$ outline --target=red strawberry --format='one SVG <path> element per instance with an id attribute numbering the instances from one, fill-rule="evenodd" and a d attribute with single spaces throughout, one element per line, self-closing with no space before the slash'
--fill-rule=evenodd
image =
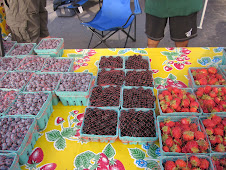
<path id="1" fill-rule="evenodd" d="M 121 161 L 117 160 L 114 160 L 114 163 L 110 163 L 109 168 L 109 170 L 125 170 L 124 166 Z"/>
<path id="2" fill-rule="evenodd" d="M 162 140 L 164 143 L 166 139 L 170 137 L 170 138 L 172 137 L 166 134 L 163 134 L 162 136 Z"/>
<path id="3" fill-rule="evenodd" d="M 224 136 L 224 131 L 223 130 L 219 128 L 215 128 L 214 130 L 214 134 L 217 135 Z"/>
<path id="4" fill-rule="evenodd" d="M 187 164 L 184 160 L 180 159 L 177 159 L 175 162 L 175 163 L 178 168 L 182 168 L 187 166 Z"/>
<path id="5" fill-rule="evenodd" d="M 218 80 L 215 78 L 211 78 L 208 82 L 208 84 L 212 85 L 216 85 L 216 84 Z"/>
<path id="6" fill-rule="evenodd" d="M 207 74 L 208 73 L 207 69 L 203 68 L 198 71 L 201 73 Z"/>
<path id="7" fill-rule="evenodd" d="M 195 132 L 199 129 L 198 128 L 197 124 L 193 123 L 191 123 L 190 126 L 190 130 L 194 132 Z"/>
<path id="8" fill-rule="evenodd" d="M 223 140 L 222 136 L 218 135 L 216 137 L 216 141 L 219 145 L 220 144 L 224 141 Z"/>
<path id="9" fill-rule="evenodd" d="M 226 87 L 222 87 L 221 90 L 225 95 L 226 93 Z"/>
<path id="10" fill-rule="evenodd" d="M 180 153 L 181 151 L 181 147 L 179 145 L 175 144 L 170 148 L 171 153 L 172 152 L 175 152 Z"/>
<path id="11" fill-rule="evenodd" d="M 190 94 L 187 94 L 188 99 L 192 102 L 193 100 L 194 102 L 196 98 L 195 95 L 188 93 Z"/>
<path id="12" fill-rule="evenodd" d="M 207 170 L 209 169 L 209 161 L 206 159 L 200 159 L 200 166 L 198 166 L 202 169 Z"/>
<path id="13" fill-rule="evenodd" d="M 192 140 L 190 142 L 189 140 L 185 146 L 187 151 L 187 152 L 192 153 L 198 153 L 199 151 L 198 147 L 198 143 L 196 141 Z"/>
<path id="14" fill-rule="evenodd" d="M 174 122 L 169 119 L 167 119 L 164 121 L 165 125 L 165 126 L 174 127 L 175 126 L 175 122 Z"/>
<path id="15" fill-rule="evenodd" d="M 165 123 L 164 122 L 160 122 L 159 124 L 160 126 L 160 128 L 161 130 L 164 125 L 165 127 Z"/>
<path id="16" fill-rule="evenodd" d="M 221 165 L 224 166 L 226 166 L 226 158 L 225 157 L 219 160 Z"/>
<path id="17" fill-rule="evenodd" d="M 166 113 L 173 113 L 174 111 L 174 110 L 168 107 L 166 110 Z"/>
<path id="18" fill-rule="evenodd" d="M 186 131 L 190 131 L 191 130 L 189 126 L 190 125 L 181 125 L 182 132 Z"/>
<path id="19" fill-rule="evenodd" d="M 204 119 L 203 122 L 204 126 L 207 127 L 214 128 L 216 126 L 215 122 L 211 121 L 213 120 L 208 119 Z"/>
<path id="20" fill-rule="evenodd" d="M 204 90 L 205 94 L 209 94 L 212 88 L 212 87 L 208 85 L 204 87 Z"/>
<path id="21" fill-rule="evenodd" d="M 190 112 L 198 112 L 198 109 L 194 107 L 191 107 L 190 110 Z"/>
<path id="22" fill-rule="evenodd" d="M 177 109 L 179 105 L 179 104 L 175 99 L 170 102 L 172 109 Z"/>
<path id="23" fill-rule="evenodd" d="M 182 145 L 182 140 L 177 138 L 178 139 L 174 139 L 174 142 L 180 146 Z"/>
<path id="24" fill-rule="evenodd" d="M 173 129 L 172 127 L 171 133 L 174 138 L 180 138 L 181 136 L 181 128 L 179 127 L 174 127 Z"/>
<path id="25" fill-rule="evenodd" d="M 217 95 L 218 94 L 213 91 L 212 90 L 209 94 L 210 97 L 215 98 Z"/>
<path id="26" fill-rule="evenodd" d="M 183 132 L 183 140 L 185 141 L 189 141 L 194 139 L 194 132 L 190 131 L 187 131 Z"/>
<path id="27" fill-rule="evenodd" d="M 202 152 L 206 152 L 206 151 L 209 147 L 209 146 L 208 142 L 203 139 L 199 140 L 197 142 L 199 146 L 199 148 L 201 151 Z"/>
<path id="28" fill-rule="evenodd" d="M 166 95 L 165 98 L 166 101 L 169 102 L 173 99 L 172 95 Z"/>
<path id="29" fill-rule="evenodd" d="M 226 147 L 226 135 L 223 139 L 223 145 L 225 145 Z"/>
<path id="30" fill-rule="evenodd" d="M 163 94 L 159 94 L 158 96 L 159 100 L 163 100 L 164 98 Z"/>
<path id="31" fill-rule="evenodd" d="M 180 89 L 179 89 L 176 87 L 175 86 L 172 90 L 172 94 L 176 94 L 180 93 Z"/>
<path id="32" fill-rule="evenodd" d="M 164 96 L 168 95 L 172 95 L 171 94 L 168 90 L 164 90 L 163 92 L 162 90 L 162 95 Z"/>
<path id="33" fill-rule="evenodd" d="M 181 112 L 189 112 L 189 108 L 181 108 Z"/>
<path id="34" fill-rule="evenodd" d="M 209 140 L 212 145 L 215 145 L 217 143 L 217 139 L 216 136 L 211 135 L 210 137 L 209 135 Z"/>
<path id="35" fill-rule="evenodd" d="M 178 106 L 176 110 L 175 108 L 176 112 L 181 112 L 181 106 Z"/>
<path id="36" fill-rule="evenodd" d="M 212 111 L 210 112 L 212 113 L 216 112 L 220 112 L 220 109 L 218 107 L 214 107 Z"/>
<path id="37" fill-rule="evenodd" d="M 183 99 L 181 103 L 181 106 L 183 107 L 187 107 L 191 104 L 190 103 L 189 99 L 185 98 L 187 99 Z"/>
<path id="38" fill-rule="evenodd" d="M 209 73 L 214 74 L 218 73 L 217 72 L 217 69 L 214 67 L 210 67 L 207 69 Z"/>
<path id="39" fill-rule="evenodd" d="M 221 129 L 224 130 L 224 125 L 222 124 L 218 124 L 216 127 Z"/>
<path id="40" fill-rule="evenodd" d="M 196 140 L 204 139 L 205 138 L 204 133 L 200 131 L 197 131 L 194 133 L 195 137 Z"/>
<path id="41" fill-rule="evenodd" d="M 199 167 L 200 163 L 200 159 L 196 156 L 192 156 L 188 159 L 190 159 L 190 164 L 191 162 L 192 166 L 197 167 Z"/>
<path id="42" fill-rule="evenodd" d="M 207 85 L 207 83 L 208 83 L 206 78 L 202 78 L 194 82 L 198 85 Z M 201 74 L 201 76 L 202 76 L 202 75 Z"/>
<path id="43" fill-rule="evenodd" d="M 97 163 L 99 164 L 97 165 L 101 165 L 99 166 L 104 165 L 106 166 L 109 165 L 109 161 L 107 156 L 103 153 L 102 154 L 101 152 L 100 157 Z"/>
<path id="44" fill-rule="evenodd" d="M 181 124 L 185 125 L 189 125 L 191 123 L 191 119 L 189 118 L 183 118 L 180 120 Z"/>
<path id="45" fill-rule="evenodd" d="M 173 139 L 170 137 L 165 140 L 165 144 L 169 147 L 172 147 L 174 143 Z"/>
<path id="46" fill-rule="evenodd" d="M 212 135 L 214 132 L 213 128 L 206 128 L 206 132 L 208 135 Z"/>
<path id="47" fill-rule="evenodd" d="M 162 127 L 162 130 L 163 134 L 170 134 L 170 130 L 171 130 L 169 126 L 166 126 Z"/>
<path id="48" fill-rule="evenodd" d="M 217 87 L 213 87 L 212 90 L 214 92 L 217 94 L 219 91 Z"/>
<path id="49" fill-rule="evenodd" d="M 211 120 L 212 120 L 217 124 L 221 123 L 222 119 L 221 117 L 214 114 L 211 115 Z"/>
<path id="50" fill-rule="evenodd" d="M 225 152 L 225 146 L 223 144 L 219 144 L 215 147 L 215 151 L 218 152 Z"/>
<path id="51" fill-rule="evenodd" d="M 198 98 L 201 98 L 203 95 L 204 90 L 202 91 L 203 90 L 199 90 L 199 87 L 198 89 L 195 93 Z"/>
<path id="52" fill-rule="evenodd" d="M 194 101 L 190 103 L 190 107 L 200 108 L 199 107 L 199 106 L 198 102 Z"/>
<path id="53" fill-rule="evenodd" d="M 222 123 L 225 127 L 226 125 L 226 117 L 222 120 Z"/>
<path id="54" fill-rule="evenodd" d="M 58 125 L 64 122 L 64 119 L 61 117 L 57 117 L 56 122 L 57 126 Z"/>
<path id="55" fill-rule="evenodd" d="M 170 151 L 168 146 L 163 146 L 163 151 L 165 152 L 169 152 Z"/>
<path id="56" fill-rule="evenodd" d="M 172 161 L 166 161 L 164 169 L 167 170 L 176 170 L 176 166 L 174 162 Z"/>

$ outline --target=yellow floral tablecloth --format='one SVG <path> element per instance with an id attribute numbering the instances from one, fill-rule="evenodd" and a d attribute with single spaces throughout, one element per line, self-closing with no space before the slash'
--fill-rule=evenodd
<path id="1" fill-rule="evenodd" d="M 84 112 L 86 107 L 82 106 L 63 106 L 61 102 L 57 106 L 53 106 L 54 110 L 50 118 L 46 129 L 40 132 L 40 136 L 35 146 L 27 164 L 21 167 L 23 169 L 34 169 L 49 170 L 53 169 L 66 170 L 70 170 L 74 169 L 81 170 L 94 169 L 99 165 L 98 170 L 103 170 L 107 169 L 114 170 L 120 170 L 153 169 L 158 168 L 160 152 L 158 147 L 158 143 L 151 145 L 124 145 L 117 138 L 117 141 L 113 143 L 106 143 L 94 142 L 82 143 L 79 139 L 79 128 L 80 130 Z M 223 48 L 219 47 L 204 48 L 157 48 L 153 49 L 139 48 L 117 49 L 82 49 L 64 50 L 63 57 L 74 57 L 75 59 L 74 68 L 75 72 L 92 72 L 96 77 L 98 65 L 100 57 L 104 55 L 107 56 L 112 55 L 127 56 L 135 54 L 140 54 L 145 56 L 149 56 L 155 84 L 155 95 L 156 93 L 156 89 L 166 88 L 170 86 L 179 87 L 187 87 L 188 83 L 187 74 L 189 67 L 203 67 L 221 64 L 226 61 L 223 57 Z M 72 129 L 76 129 L 76 134 L 74 135 Z M 102 155 L 106 155 L 108 159 L 107 159 Z"/>
<path id="2" fill-rule="evenodd" d="M 6 16 L 4 7 L 0 6 L 0 27 L 2 31 L 2 37 L 3 39 L 7 38 L 7 37 L 10 32 L 7 25 L 6 24 Z"/>

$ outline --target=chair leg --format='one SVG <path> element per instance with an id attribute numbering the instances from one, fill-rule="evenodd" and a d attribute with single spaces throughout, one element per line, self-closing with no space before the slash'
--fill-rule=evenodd
<path id="1" fill-rule="evenodd" d="M 88 45 L 88 49 L 89 49 L 93 36 L 94 33 L 92 32 L 91 38 Z"/>
<path id="2" fill-rule="evenodd" d="M 134 23 L 134 39 L 136 42 L 136 16 L 135 14 Z"/>

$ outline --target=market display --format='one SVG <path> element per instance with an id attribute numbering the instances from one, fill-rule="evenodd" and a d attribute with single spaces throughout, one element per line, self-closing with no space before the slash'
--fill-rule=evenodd
<path id="1" fill-rule="evenodd" d="M 1 150 L 6 150 L 17 151 L 21 145 L 23 141 L 23 140 L 27 133 L 30 127 L 34 120 L 35 119 L 31 119 L 27 118 L 28 119 L 20 118 L 1 118 L 0 121 L 0 131 L 1 139 L 0 144 L 1 142 L 0 149 Z"/>
<path id="2" fill-rule="evenodd" d="M 84 119 L 82 131 L 83 134 L 102 135 L 116 135 L 117 131 L 117 123 L 118 113 L 114 110 L 108 109 L 104 110 L 96 108 L 87 108 L 84 117 Z"/>
<path id="3" fill-rule="evenodd" d="M 151 89 L 145 89 L 141 87 L 137 88 L 125 88 L 127 87 L 123 88 L 123 103 L 122 107 L 125 108 L 154 108 L 155 106 L 155 102 L 156 98 L 153 93 L 153 90 Z"/>
<path id="4" fill-rule="evenodd" d="M 44 66 L 42 70 L 42 72 L 66 72 L 71 71 L 68 69 L 72 69 L 72 65 L 71 65 L 74 61 L 74 59 L 70 59 L 66 58 L 65 59 L 61 58 L 53 58 L 51 57 L 47 59 Z"/>
<path id="5" fill-rule="evenodd" d="M 8 41 L 10 42 L 6 41 L 3 41 L 3 45 L 5 54 L 14 46 L 16 42 Z"/>
<path id="6" fill-rule="evenodd" d="M 8 55 L 10 56 L 23 55 L 27 55 L 31 54 L 32 50 L 33 49 L 35 45 L 31 43 L 17 43 L 12 50 L 13 51 L 10 51 Z"/>
<path id="7" fill-rule="evenodd" d="M 205 128 L 205 130 L 209 138 L 209 141 L 211 145 L 211 150 L 215 152 L 225 152 L 226 150 L 226 136 L 225 132 L 226 126 L 226 117 L 222 117 L 217 115 L 212 114 L 212 115 L 206 118 L 203 117 L 201 120 Z"/>
<path id="8" fill-rule="evenodd" d="M 171 152 L 174 153 L 209 153 L 209 144 L 205 134 L 200 128 L 198 117 L 188 118 L 172 117 L 173 120 L 170 119 L 170 117 L 158 117 L 159 121 L 159 126 L 160 130 L 159 131 L 161 136 L 162 144 L 161 143 L 162 147 L 161 149 L 165 152 L 162 153 L 168 155 L 167 153 Z"/>
<path id="9" fill-rule="evenodd" d="M 146 71 L 138 70 L 127 70 L 125 78 L 125 86 L 144 86 L 153 87 L 154 85 L 152 74 L 152 71 L 150 70 L 144 70 Z"/>
<path id="10" fill-rule="evenodd" d="M 45 62 L 46 58 L 35 55 L 31 56 L 29 56 L 25 57 L 23 61 L 21 62 L 19 68 L 18 66 L 17 70 L 34 71 L 40 71 L 42 68 Z"/>
<path id="11" fill-rule="evenodd" d="M 62 78 L 60 82 L 59 87 L 57 90 L 58 91 L 71 91 L 76 92 L 74 91 L 81 92 L 85 92 L 89 90 L 89 88 L 90 82 L 92 77 L 91 74 L 87 73 L 75 73 L 77 74 L 71 73 L 67 73 L 69 74 L 63 74 Z"/>
<path id="12" fill-rule="evenodd" d="M 135 53 L 135 55 L 127 57 L 125 63 L 125 68 L 128 69 L 150 69 L 149 66 L 149 62 L 148 57 L 146 58 L 144 58 L 140 55 L 136 55 Z"/>
<path id="13" fill-rule="evenodd" d="M 37 49 L 56 49 L 59 45 L 61 41 L 61 39 L 56 39 L 48 38 L 50 39 L 45 39 L 38 45 Z"/>
<path id="14" fill-rule="evenodd" d="M 0 88 L 13 89 L 17 89 L 19 90 L 23 88 L 30 79 L 33 73 L 31 72 L 8 72 L 0 82 Z"/>
<path id="15" fill-rule="evenodd" d="M 52 74 L 44 73 L 42 74 L 35 74 L 31 79 L 26 87 L 25 91 L 33 92 L 38 91 L 51 91 L 55 90 L 59 82 L 60 78 L 60 74 L 56 73 L 57 74 Z"/>
<path id="16" fill-rule="evenodd" d="M 101 68 L 123 68 L 123 58 L 119 56 L 113 57 L 114 56 L 105 57 L 107 56 L 102 56 L 100 60 L 99 67 L 99 68 L 103 69 Z"/>
<path id="17" fill-rule="evenodd" d="M 119 107 L 120 95 L 121 87 L 117 86 L 97 86 L 93 88 L 92 93 L 90 97 L 90 106 L 99 107 L 103 107 L 112 106 Z"/>
<path id="18" fill-rule="evenodd" d="M 12 105 L 10 109 L 6 115 L 37 115 L 42 107 L 46 101 L 49 95 L 50 94 L 39 92 L 41 93 L 25 93 L 19 94 L 17 98 L 15 103 Z"/>
<path id="19" fill-rule="evenodd" d="M 97 85 L 105 86 L 108 85 L 121 85 L 119 86 L 123 85 L 125 76 L 125 72 L 122 70 L 109 70 L 101 69 L 98 74 L 97 79 Z"/>
<path id="20" fill-rule="evenodd" d="M 3 113 L 5 110 L 6 112 L 6 110 L 15 99 L 18 93 L 18 92 L 11 90 L 12 91 L 1 90 L 0 88 L 0 113 Z"/>
<path id="21" fill-rule="evenodd" d="M 14 157 L 9 157 L 2 155 L 0 155 L 0 168 L 1 170 L 5 170 L 10 168 L 14 160 Z"/>
<path id="22" fill-rule="evenodd" d="M 197 98 L 204 113 L 221 112 L 226 112 L 226 87 L 220 87 L 206 86 L 204 87 L 199 87 L 195 92 Z"/>
<path id="23" fill-rule="evenodd" d="M 0 70 L 5 71 L 14 71 L 18 66 L 23 59 L 22 58 L 12 57 L 14 58 L 10 57 L 3 57 L 5 58 L 1 58 L 0 61 Z"/>
<path id="24" fill-rule="evenodd" d="M 155 116 L 152 110 L 145 111 L 139 110 L 129 109 L 131 110 L 121 110 L 119 121 L 120 121 L 120 125 L 119 126 L 120 130 L 120 134 L 123 138 L 123 136 L 136 137 L 156 137 L 155 118 Z"/>
<path id="25" fill-rule="evenodd" d="M 183 170 L 192 169 L 197 169 L 208 170 L 210 168 L 212 169 L 213 167 L 211 165 L 211 161 L 210 159 L 205 157 L 206 156 L 190 156 L 186 161 L 186 159 L 184 160 L 179 158 L 175 161 L 169 160 L 166 159 L 166 162 L 163 163 L 163 168 L 166 170 L 170 170 L 178 168 L 179 169 L 185 169 Z"/>
<path id="26" fill-rule="evenodd" d="M 210 68 L 195 69 L 191 69 L 191 74 L 192 74 L 196 85 L 226 85 L 226 81 L 224 77 L 219 71 L 217 68 L 213 67 L 208 67 Z"/>
<path id="27" fill-rule="evenodd" d="M 201 112 L 199 108 L 200 107 L 198 102 L 197 101 L 195 96 L 192 91 L 192 89 L 180 89 L 176 87 L 169 87 L 168 89 L 164 90 L 159 90 L 158 96 L 160 108 L 162 113 L 184 112 L 188 112 L 192 115 L 194 112 L 199 113 Z"/>

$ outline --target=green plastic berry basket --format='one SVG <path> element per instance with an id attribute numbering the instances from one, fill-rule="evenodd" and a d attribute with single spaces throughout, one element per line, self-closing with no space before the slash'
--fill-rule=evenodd
<path id="1" fill-rule="evenodd" d="M 121 101 L 121 97 L 120 97 L 122 93 L 122 87 L 118 86 L 120 87 L 120 89 L 119 104 L 116 106 L 92 106 L 90 100 L 91 95 L 92 97 L 92 92 L 95 87 L 99 87 L 97 86 L 93 86 L 92 90 L 91 91 L 90 97 L 88 99 L 88 107 L 97 107 L 101 108 L 104 107 L 108 107 L 118 109 L 120 108 Z M 102 86 L 101 85 L 102 89 L 110 87 L 109 85 L 107 86 Z M 113 87 L 118 87 L 114 85 Z"/>
<path id="2" fill-rule="evenodd" d="M 149 65 L 148 67 L 150 68 L 147 69 L 143 69 L 146 70 L 151 70 L 150 60 L 148 56 L 142 56 L 142 59 L 147 60 Z M 132 69 L 130 68 L 126 68 L 126 61 L 127 61 L 129 57 L 132 57 L 130 56 L 125 56 L 125 69 Z M 142 69 L 141 67 L 140 69 Z"/>
<path id="3" fill-rule="evenodd" d="M 74 72 L 69 73 L 69 72 L 67 73 L 63 73 L 62 77 L 59 84 L 58 85 L 55 92 L 64 106 L 82 106 L 87 106 L 87 102 L 89 97 L 91 87 L 92 87 L 94 83 L 93 80 L 93 74 L 91 73 Z M 91 78 L 89 84 L 88 90 L 84 92 L 74 91 L 58 91 L 59 87 L 61 83 L 62 79 L 64 79 L 64 75 L 68 75 L 66 74 L 72 74 L 76 75 L 81 74 L 87 74 L 91 75 Z"/>
<path id="4" fill-rule="evenodd" d="M 5 51 L 5 56 L 7 56 L 9 51 L 14 48 L 14 47 L 17 43 L 17 41 L 8 41 L 6 42 L 14 45 L 7 51 Z M 4 46 L 4 41 L 3 44 Z"/>
<path id="5" fill-rule="evenodd" d="M 108 68 L 109 69 L 125 69 L 125 57 L 123 56 L 112 56 L 114 58 L 119 57 L 123 59 L 123 63 L 121 64 L 123 64 L 121 68 Z M 101 56 L 99 62 L 98 66 L 98 70 L 101 69 L 105 69 L 100 67 L 100 62 L 103 57 L 109 58 L 110 56 Z M 107 69 L 107 68 L 106 68 L 106 69 Z"/>
<path id="6" fill-rule="evenodd" d="M 96 107 L 97 109 L 104 110 L 112 110 L 116 111 L 117 115 L 117 120 L 116 135 L 101 135 L 87 134 L 83 133 L 83 131 L 85 116 L 80 130 L 80 136 L 82 141 L 85 142 L 91 142 L 89 141 L 96 142 L 108 142 L 112 143 L 115 142 L 115 141 L 118 137 L 119 120 L 119 110 L 115 108 L 109 107 L 105 107 L 99 108 L 101 107 Z M 94 109 L 94 107 L 90 108 L 91 107 L 87 107 L 85 110 L 85 114 L 86 114 L 86 110 L 89 108 L 90 109 Z"/>
<path id="7" fill-rule="evenodd" d="M 184 160 L 186 162 L 188 161 L 191 156 L 195 156 L 199 158 L 200 159 L 206 159 L 209 163 L 209 168 L 205 170 L 214 170 L 213 163 L 210 156 L 206 155 L 200 155 L 194 154 L 192 155 L 176 156 L 166 156 L 160 157 L 160 164 L 161 170 L 164 170 L 164 168 L 163 164 L 167 161 L 174 161 L 174 162 L 179 159 Z"/>
<path id="8" fill-rule="evenodd" d="M 139 137 L 123 136 L 121 135 L 120 124 L 120 120 L 119 118 L 119 138 L 122 142 L 124 144 L 141 144 L 139 145 L 150 143 L 148 144 L 153 144 L 158 138 L 158 134 L 156 126 L 155 126 L 156 136 L 154 137 Z M 156 125 L 156 118 L 155 109 L 133 109 L 137 112 L 140 111 L 147 112 L 151 110 L 153 111 L 154 123 L 154 125 Z M 132 109 L 122 109 L 121 111 L 120 109 L 119 117 L 120 119 L 121 114 L 122 111 L 127 111 L 127 112 Z"/>
<path id="9" fill-rule="evenodd" d="M 224 48 L 223 51 L 222 64 L 222 65 L 226 65 L 226 48 Z"/>
<path id="10" fill-rule="evenodd" d="M 211 153 L 226 153 L 224 152 L 220 152 L 214 151 L 210 142 L 209 136 L 208 135 L 206 131 L 206 129 L 203 123 L 203 120 L 208 118 L 206 117 L 208 116 L 200 116 L 199 118 L 201 126 L 201 128 L 205 133 L 207 137 L 209 144 Z M 226 115 L 221 115 L 217 114 L 218 117 L 219 115 L 222 119 L 226 117 Z"/>
<path id="11" fill-rule="evenodd" d="M 24 60 L 22 60 L 18 67 L 17 67 L 15 71 L 29 71 L 36 72 L 40 72 L 44 66 L 47 59 L 47 58 L 51 57 L 47 55 L 45 56 L 31 55 L 27 55 L 29 56 L 24 57 Z M 38 69 L 34 70 L 26 70 L 21 67 L 28 64 L 26 63 L 25 62 L 26 58 L 33 57 L 33 56 L 37 57 L 41 57 L 45 59 L 44 60 L 42 64 L 41 69 L 37 70 Z"/>
<path id="12" fill-rule="evenodd" d="M 145 90 L 151 90 L 154 97 L 154 94 L 153 87 L 149 87 L 139 86 L 124 86 L 122 87 L 121 100 L 121 108 L 124 109 L 146 109 L 144 108 L 127 108 L 123 107 L 123 97 L 124 89 L 131 89 L 136 88 L 134 89 L 143 88 Z M 156 108 L 156 104 L 154 100 L 154 107 L 152 108 L 145 108 L 148 109 L 155 109 Z"/>
<path id="13" fill-rule="evenodd" d="M 194 78 L 191 72 L 191 70 L 206 69 L 210 68 L 208 67 L 190 67 L 188 70 L 188 77 L 189 83 L 188 83 L 190 88 L 194 88 L 203 87 L 207 85 L 196 85 L 195 82 Z M 217 68 L 217 73 L 221 74 L 226 81 L 226 78 L 223 74 L 219 68 Z M 226 85 L 211 85 L 214 86 L 222 86 L 222 87 Z"/>
<path id="14" fill-rule="evenodd" d="M 60 79 L 62 75 L 62 73 L 60 72 L 38 72 L 36 73 L 35 73 L 27 84 L 24 89 L 24 92 L 38 92 L 36 91 L 28 91 L 27 88 L 29 85 L 32 80 L 33 82 L 33 78 L 34 79 L 36 75 L 43 74 L 59 74 L 58 77 L 59 75 L 59 79 L 56 86 L 54 90 L 50 91 L 41 91 L 44 92 L 51 92 L 52 96 L 52 103 L 53 105 L 57 105 L 59 101 L 59 99 L 55 92 L 57 87 L 58 87 L 59 83 L 60 83 Z M 39 92 L 41 92 L 40 90 Z"/>
<path id="15" fill-rule="evenodd" d="M 221 115 L 226 115 L 226 112 L 216 112 L 208 113 L 204 113 L 204 112 L 200 104 L 198 105 L 200 105 L 200 109 L 202 113 L 202 115 L 205 115 L 203 116 L 208 115 L 214 114 Z M 195 92 L 196 92 L 198 88 L 194 88 L 193 91 L 196 96 Z M 213 87 L 221 88 L 224 86 L 210 86 Z M 197 96 L 196 97 L 197 99 Z M 199 102 L 198 101 L 198 103 L 199 103 Z"/>
<path id="16" fill-rule="evenodd" d="M 21 57 L 25 57 L 25 56 L 34 54 L 34 50 L 37 44 L 35 43 L 18 43 L 14 45 L 13 48 L 11 48 L 9 52 L 4 56 L 7 57 L 16 57 L 14 56 Z M 20 46 L 29 45 L 27 44 L 32 44 L 33 46 L 29 53 L 28 53 L 25 55 L 13 55 L 11 54 L 13 50 L 14 50 L 16 46 Z"/>
<path id="17" fill-rule="evenodd" d="M 23 86 L 19 89 L 13 88 L 0 87 L 2 89 L 10 90 L 14 90 L 23 91 L 25 87 L 33 75 L 35 73 L 31 71 L 8 71 L 7 74 L 5 74 L 3 78 L 2 78 L 0 82 L 6 78 L 6 77 L 12 73 L 28 72 L 32 73 L 31 74 L 27 79 Z"/>
<path id="18" fill-rule="evenodd" d="M 67 60 L 71 60 L 70 67 L 69 65 L 68 71 L 65 72 L 74 72 L 74 58 L 70 57 L 54 57 L 54 59 L 65 60 L 66 59 Z M 42 69 L 41 68 L 41 72 L 59 72 L 57 71 L 47 71 L 43 70 L 47 67 L 46 65 L 49 59 L 50 60 L 53 58 L 48 58 L 45 63 Z"/>
<path id="19" fill-rule="evenodd" d="M 194 123 L 198 125 L 198 130 L 204 132 L 205 138 L 205 139 L 208 143 L 208 140 L 206 134 L 201 127 L 200 123 L 199 122 L 199 117 L 193 116 L 168 116 L 170 117 L 166 116 L 158 116 L 157 119 L 158 132 L 159 136 L 160 149 L 161 155 L 166 156 L 177 156 L 190 155 L 195 153 L 185 153 L 171 152 L 167 152 L 163 151 L 162 147 L 163 147 L 162 137 L 161 135 L 160 122 L 164 122 L 164 120 L 170 118 L 170 120 L 176 122 L 176 121 L 180 121 L 183 118 L 189 118 L 191 119 L 191 123 Z M 201 155 L 209 155 L 211 151 L 210 150 L 210 146 L 207 150 L 207 153 L 196 153 L 194 154 Z"/>
<path id="20" fill-rule="evenodd" d="M 8 71 L 0 71 L 0 82 L 1 80 L 5 75 L 7 72 Z"/>
<path id="21" fill-rule="evenodd" d="M 61 57 L 63 55 L 64 45 L 64 39 L 62 38 L 45 38 L 47 39 L 42 39 L 39 43 L 35 48 L 34 51 L 39 55 L 50 55 L 52 57 Z M 43 43 L 43 41 L 46 41 L 52 39 L 50 40 L 57 39 L 55 40 L 60 39 L 60 42 L 58 46 L 56 47 L 58 48 L 52 49 L 38 49 L 41 43 Z"/>
<path id="22" fill-rule="evenodd" d="M 8 153 L 8 152 L 12 153 L 16 153 L 19 157 L 19 162 L 21 165 L 26 164 L 37 140 L 38 140 L 39 135 L 37 131 L 38 128 L 36 119 L 35 118 L 31 118 L 26 116 L 4 116 L 0 118 L 0 120 L 6 118 L 16 118 L 27 119 L 31 119 L 33 120 L 32 124 L 31 124 L 27 134 L 25 136 L 21 145 L 17 151 L 11 150 L 0 150 L 0 152 L 4 153 Z"/>
<path id="23" fill-rule="evenodd" d="M 14 101 L 15 100 L 16 100 L 18 93 L 19 95 L 19 90 L 13 90 L 1 89 L 0 87 L 0 91 L 6 91 L 10 92 L 11 91 L 15 93 L 16 93 L 15 96 L 15 98 L 10 101 L 12 102 L 8 104 L 10 105 L 6 108 L 4 110 L 2 113 L 0 111 L 0 116 L 3 116 L 7 110 Z M 0 98 L 4 97 L 5 99 L 5 96 L 0 96 Z M 8 95 L 8 94 L 7 93 L 7 95 Z"/>
<path id="24" fill-rule="evenodd" d="M 8 71 L 6 72 L 11 71 L 15 71 L 23 60 L 24 58 L 25 57 L 21 57 L 15 56 L 17 57 L 1 57 L 0 60 L 0 71 Z M 8 59 L 9 59 L 9 58 L 13 60 L 15 58 L 20 59 L 20 61 L 17 65 L 16 67 L 11 70 L 5 69 L 2 68 L 1 65 L 5 65 L 5 62 L 4 64 L 3 60 Z"/>
<path id="25" fill-rule="evenodd" d="M 9 158 L 13 158 L 13 161 L 11 165 L 7 170 L 21 170 L 19 163 L 19 158 L 17 154 L 15 153 L 0 153 L 0 157 L 4 156 L 5 157 Z"/>
<path id="26" fill-rule="evenodd" d="M 167 89 L 158 89 L 157 92 L 157 96 L 158 106 L 160 113 L 161 116 L 201 116 L 202 114 L 202 110 L 200 106 L 199 105 L 198 112 L 177 112 L 167 113 L 163 113 L 161 108 L 160 106 L 160 102 L 158 98 L 159 94 L 160 94 Z M 191 93 L 191 94 L 195 95 L 192 89 L 190 88 L 181 88 L 182 90 L 186 90 L 186 91 Z M 198 102 L 196 97 L 195 101 Z"/>
<path id="27" fill-rule="evenodd" d="M 125 69 L 125 78 L 126 78 L 128 72 L 134 71 L 139 72 L 144 71 L 148 71 L 144 69 Z M 153 74 L 152 75 L 152 81 L 153 79 L 152 84 L 148 85 L 143 86 L 145 85 L 142 86 L 144 87 L 154 87 L 154 83 Z M 125 86 L 129 86 L 131 85 L 126 85 L 126 79 L 125 79 L 124 84 Z M 150 70 L 149 69 L 149 71 L 150 71 Z"/>
<path id="28" fill-rule="evenodd" d="M 226 65 L 221 65 L 219 66 L 221 71 L 224 75 L 226 78 Z"/>
<path id="29" fill-rule="evenodd" d="M 217 170 L 217 168 L 214 162 L 214 158 L 223 159 L 221 158 L 226 158 L 226 156 L 225 152 L 223 153 L 218 153 L 220 152 L 216 153 L 211 153 L 210 156 L 213 164 L 214 170 Z"/>
<path id="30" fill-rule="evenodd" d="M 46 91 L 45 93 L 41 92 L 21 92 L 23 93 L 19 93 L 19 95 L 30 94 L 32 94 L 37 93 L 41 95 L 44 94 L 48 94 L 48 95 L 47 99 L 44 103 L 41 108 L 36 115 L 30 115 L 28 114 L 24 115 L 20 114 L 21 116 L 25 116 L 33 118 L 36 118 L 37 122 L 37 124 L 39 128 L 40 131 L 44 129 L 46 126 L 48 122 L 49 118 L 53 111 L 52 100 L 52 95 L 49 91 L 48 93 Z M 13 116 L 15 115 L 10 115 L 9 113 L 12 107 L 13 106 L 14 106 L 17 101 L 17 98 L 10 106 L 7 110 L 4 115 L 7 116 Z"/>
<path id="31" fill-rule="evenodd" d="M 119 68 L 112 69 L 108 68 L 104 70 L 108 71 L 112 71 L 110 70 L 115 71 L 123 71 L 124 72 L 124 76 L 125 76 L 125 72 L 124 69 L 117 69 Z M 104 69 L 98 69 L 97 75 L 96 78 L 95 85 L 98 86 L 98 79 L 99 73 Z M 100 86 L 114 85 L 116 85 L 118 84 L 112 84 L 108 83 L 110 84 L 101 84 Z M 122 84 L 122 85 L 118 85 L 119 86 L 121 86 L 124 84 L 124 80 Z"/>

